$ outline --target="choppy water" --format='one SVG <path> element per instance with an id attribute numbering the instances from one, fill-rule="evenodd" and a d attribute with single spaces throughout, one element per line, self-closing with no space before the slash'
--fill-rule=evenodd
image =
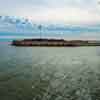
<path id="1" fill-rule="evenodd" d="M 55 47 L 57 48 L 48 47 L 50 48 L 44 47 L 12 47 L 5 44 L 6 45 L 0 45 L 0 100 L 100 100 L 100 47 L 79 47 L 71 48 L 65 47 L 67 48 L 60 48 Z"/>

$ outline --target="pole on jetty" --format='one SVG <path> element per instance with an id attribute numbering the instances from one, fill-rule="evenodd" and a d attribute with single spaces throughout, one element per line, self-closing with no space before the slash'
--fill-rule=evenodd
<path id="1" fill-rule="evenodd" d="M 42 25 L 39 25 L 38 28 L 40 31 L 40 40 L 42 37 L 42 30 L 41 32 L 42 28 Z"/>

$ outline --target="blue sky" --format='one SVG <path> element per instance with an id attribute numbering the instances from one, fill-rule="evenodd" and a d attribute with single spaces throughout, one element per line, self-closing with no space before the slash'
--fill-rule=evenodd
<path id="1" fill-rule="evenodd" d="M 100 23 L 100 7 L 99 0 L 0 0 L 0 15 L 18 16 L 28 18 L 34 21 L 35 22 L 44 22 L 59 23 L 76 24 L 96 24 Z"/>

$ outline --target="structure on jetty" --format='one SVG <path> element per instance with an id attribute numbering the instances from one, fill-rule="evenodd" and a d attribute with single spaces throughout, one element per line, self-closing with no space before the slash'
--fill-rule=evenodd
<path id="1" fill-rule="evenodd" d="M 13 40 L 11 44 L 14 46 L 55 46 L 53 47 L 58 46 L 70 46 L 74 47 L 79 46 L 100 46 L 100 41 L 98 41 L 94 40 L 96 41 L 92 40 L 94 41 L 90 40 L 85 41 L 87 40 L 71 40 L 57 39 L 42 39 L 36 38 L 38 39 L 31 39 L 17 40 Z"/>

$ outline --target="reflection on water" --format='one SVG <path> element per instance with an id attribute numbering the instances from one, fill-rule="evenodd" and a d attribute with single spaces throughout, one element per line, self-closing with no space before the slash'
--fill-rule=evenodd
<path id="1" fill-rule="evenodd" d="M 0 48 L 0 57 L 1 55 L 0 62 L 0 99 L 5 100 L 100 100 L 100 57 L 99 52 L 100 54 L 100 48 L 98 47 L 89 47 L 63 48 L 55 48 L 49 47 L 51 48 L 41 47 L 32 47 L 26 48 L 22 47 L 18 48 L 19 47 L 13 47 L 5 45 L 1 45 Z"/>
<path id="2" fill-rule="evenodd" d="M 3 100 L 32 100 L 32 87 L 31 89 L 32 83 L 32 67 L 31 63 L 32 61 L 28 53 L 30 51 L 27 49 L 24 50 L 24 48 L 20 49 L 20 48 L 13 47 L 5 45 L 0 45 L 0 99 Z"/>

